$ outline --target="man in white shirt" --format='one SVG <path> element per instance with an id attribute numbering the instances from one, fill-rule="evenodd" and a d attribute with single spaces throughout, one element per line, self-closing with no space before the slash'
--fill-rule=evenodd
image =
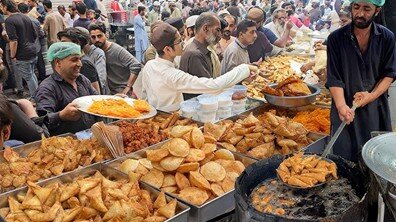
<path id="1" fill-rule="evenodd" d="M 215 79 L 193 76 L 174 67 L 173 62 L 176 56 L 180 56 L 183 52 L 182 39 L 176 28 L 164 22 L 158 22 L 153 30 L 151 42 L 156 49 L 159 57 L 153 60 L 148 61 L 142 70 L 142 98 L 147 99 L 149 103 L 159 110 L 172 111 L 178 109 L 178 104 L 183 101 L 183 97 L 182 93 L 218 93 L 227 88 L 231 87 L 249 76 L 251 71 L 256 73 L 257 67 L 245 64 L 240 65 L 236 67 L 231 71 Z"/>
<path id="2" fill-rule="evenodd" d="M 264 26 L 264 27 L 269 29 L 275 34 L 278 39 L 282 36 L 284 32 L 289 30 L 293 27 L 293 23 L 291 21 L 287 21 L 287 14 L 285 9 L 277 9 L 273 12 L 272 17 L 272 21 Z"/>
<path id="3" fill-rule="evenodd" d="M 71 18 L 70 14 L 68 12 L 67 13 L 65 8 L 64 5 L 60 5 L 57 7 L 58 11 L 57 13 L 62 17 L 64 22 L 66 26 L 66 28 L 73 27 L 73 22 L 74 22 Z"/>

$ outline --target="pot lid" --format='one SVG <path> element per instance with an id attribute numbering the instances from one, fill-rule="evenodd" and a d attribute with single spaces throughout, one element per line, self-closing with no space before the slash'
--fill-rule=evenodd
<path id="1" fill-rule="evenodd" d="M 386 180 L 396 185 L 396 133 L 388 133 L 381 135 L 377 136 L 369 140 L 363 147 L 362 152 L 362 156 L 364 161 L 369 168 L 375 173 Z"/>

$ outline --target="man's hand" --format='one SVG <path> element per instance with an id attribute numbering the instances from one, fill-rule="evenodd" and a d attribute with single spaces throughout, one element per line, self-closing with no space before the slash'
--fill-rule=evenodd
<path id="1" fill-rule="evenodd" d="M 345 121 L 348 125 L 353 121 L 354 117 L 354 112 L 349 106 L 345 105 L 343 107 L 337 108 L 339 116 L 339 119 L 340 117 L 341 121 Z"/>
<path id="2" fill-rule="evenodd" d="M 60 110 L 59 116 L 61 120 L 66 121 L 76 121 L 80 119 L 81 117 L 81 113 L 77 108 L 76 104 L 72 103 L 69 103 L 61 112 Z"/>
<path id="3" fill-rule="evenodd" d="M 375 100 L 375 96 L 372 93 L 365 91 L 361 92 L 357 92 L 354 96 L 354 100 L 358 105 L 358 107 L 363 107 L 372 102 Z"/>
<path id="4" fill-rule="evenodd" d="M 290 20 L 286 22 L 285 25 L 285 29 L 290 30 L 293 28 L 294 25 Z"/>
<path id="5" fill-rule="evenodd" d="M 131 90 L 131 87 L 126 86 L 122 92 L 121 93 L 121 94 L 128 95 L 128 94 Z"/>

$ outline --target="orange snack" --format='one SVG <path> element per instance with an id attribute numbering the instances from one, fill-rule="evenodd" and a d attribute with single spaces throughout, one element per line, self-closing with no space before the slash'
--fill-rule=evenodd
<path id="1" fill-rule="evenodd" d="M 292 119 L 295 121 L 300 123 L 304 125 L 304 127 L 310 131 L 321 133 L 330 134 L 330 110 L 328 109 L 324 109 L 318 108 L 314 110 L 310 112 L 311 111 L 306 111 L 298 112 L 296 116 Z"/>
<path id="2" fill-rule="evenodd" d="M 102 115 L 115 117 L 126 118 L 133 118 L 138 117 L 143 114 L 141 113 L 147 112 L 151 109 L 150 108 L 147 102 L 143 100 L 137 100 L 134 102 L 134 106 L 132 106 L 122 99 L 104 99 L 102 100 L 94 101 L 88 110 L 90 112 Z"/>

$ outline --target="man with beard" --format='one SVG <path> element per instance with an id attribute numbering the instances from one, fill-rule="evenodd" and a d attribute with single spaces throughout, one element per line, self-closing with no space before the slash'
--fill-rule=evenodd
<path id="1" fill-rule="evenodd" d="M 370 132 L 375 131 L 391 131 L 391 124 L 387 90 L 396 76 L 396 59 L 395 36 L 391 31 L 384 27 L 373 22 L 374 18 L 378 15 L 385 0 L 352 0 L 351 7 L 352 23 L 345 26 L 333 32 L 328 38 L 327 57 L 327 80 L 326 87 L 329 88 L 333 99 L 331 111 L 331 124 L 332 134 L 338 127 L 342 121 L 346 121 L 349 125 L 343 130 L 333 149 L 335 154 L 356 162 L 359 158 L 362 147 L 371 137 Z M 355 101 L 359 107 L 355 113 L 350 109 Z"/>
<path id="2" fill-rule="evenodd" d="M 221 75 L 231 70 L 235 67 L 241 64 L 250 64 L 249 56 L 247 48 L 250 45 L 254 43 L 257 37 L 256 28 L 256 23 L 251 20 L 243 20 L 238 24 L 237 29 L 237 34 L 238 38 L 228 46 L 224 53 L 224 57 L 221 63 Z"/>
<path id="3" fill-rule="evenodd" d="M 35 96 L 36 108 L 39 116 L 44 116 L 44 123 L 48 128 L 51 135 L 57 135 L 69 132 L 74 133 L 91 127 L 98 119 L 91 115 L 87 114 L 82 114 L 77 108 L 76 104 L 72 103 L 74 99 L 82 96 L 95 95 L 97 94 L 90 81 L 84 76 L 79 73 L 82 66 L 81 59 L 81 47 L 75 43 L 67 42 L 58 42 L 51 45 L 47 53 L 47 57 L 53 68 L 53 74 L 43 81 L 40 85 Z"/>
<path id="4" fill-rule="evenodd" d="M 111 94 L 115 94 L 120 93 L 127 95 L 129 95 L 133 92 L 132 87 L 141 69 L 141 65 L 134 56 L 121 46 L 113 42 L 107 41 L 106 28 L 104 23 L 96 23 L 89 26 L 91 41 L 95 46 L 101 48 L 105 53 L 106 59 L 107 79 L 107 83 Z"/>
<path id="5" fill-rule="evenodd" d="M 211 51 L 207 47 L 210 45 L 214 45 L 218 43 L 220 39 L 221 31 L 221 24 L 219 19 L 215 13 L 205 12 L 200 15 L 197 19 L 195 25 L 195 30 L 196 34 L 193 42 L 188 45 L 185 50 L 182 56 L 181 55 L 180 68 L 181 70 L 195 76 L 201 77 L 212 78 L 214 71 L 214 65 L 211 58 Z M 185 99 L 193 97 L 197 95 L 185 95 Z"/>
<path id="6" fill-rule="evenodd" d="M 135 44 L 136 58 L 139 62 L 143 62 L 144 53 L 148 47 L 149 46 L 149 42 L 148 35 L 145 29 L 145 10 L 146 10 L 145 6 L 138 6 L 138 15 L 135 16 L 134 21 L 134 28 Z"/>
<path id="7" fill-rule="evenodd" d="M 309 12 L 309 15 L 310 23 L 313 24 L 320 19 L 321 15 L 320 6 L 319 0 L 313 0 L 311 3 L 312 8 Z"/>
<path id="8" fill-rule="evenodd" d="M 294 25 L 292 22 L 287 20 L 287 16 L 286 11 L 285 9 L 277 9 L 273 12 L 272 17 L 272 21 L 264 26 L 264 27 L 269 29 L 270 30 L 275 34 L 278 39 L 281 38 L 286 30 L 290 30 Z M 288 37 L 289 39 L 290 37 L 290 33 Z"/>
<path id="9" fill-rule="evenodd" d="M 151 25 L 155 22 L 160 20 L 160 5 L 159 1 L 154 1 L 153 3 L 153 7 L 151 11 L 148 14 L 148 21 L 149 25 Z"/>
<path id="10" fill-rule="evenodd" d="M 224 53 L 226 49 L 236 38 L 231 34 L 235 32 L 237 26 L 236 25 L 236 18 L 233 16 L 229 14 L 224 14 L 222 17 L 227 21 L 228 25 L 227 27 L 223 29 L 222 34 L 222 36 L 218 44 L 220 46 L 221 52 L 220 60 L 222 60 Z"/>

